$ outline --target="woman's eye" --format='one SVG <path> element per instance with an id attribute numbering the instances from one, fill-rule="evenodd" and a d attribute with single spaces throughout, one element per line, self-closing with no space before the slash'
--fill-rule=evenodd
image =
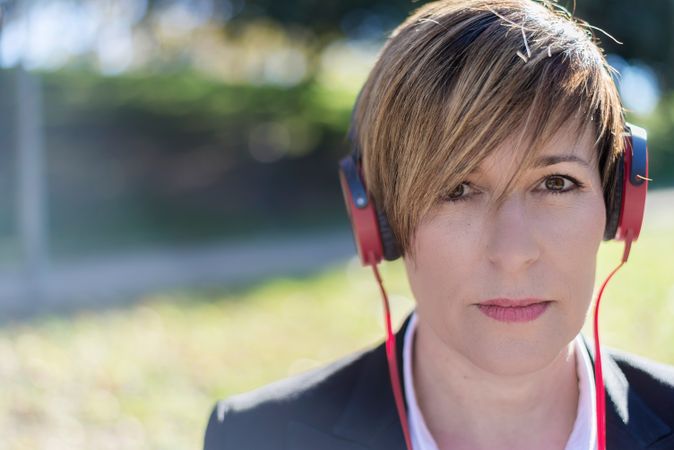
<path id="1" fill-rule="evenodd" d="M 555 194 L 559 194 L 569 192 L 574 190 L 583 185 L 573 178 L 567 175 L 556 174 L 547 177 L 543 180 L 544 188 L 545 193 Z"/>
<path id="2" fill-rule="evenodd" d="M 454 202 L 459 201 L 463 201 L 468 199 L 470 195 L 464 195 L 467 190 L 471 189 L 468 182 L 464 182 L 459 185 L 451 192 L 444 197 L 446 201 Z"/>

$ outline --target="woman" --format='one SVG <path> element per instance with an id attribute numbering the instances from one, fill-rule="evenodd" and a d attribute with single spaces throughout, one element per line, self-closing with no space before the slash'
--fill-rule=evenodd
<path id="1" fill-rule="evenodd" d="M 425 4 L 392 33 L 376 63 L 356 103 L 351 134 L 356 153 L 342 168 L 345 190 L 355 196 L 349 171 L 362 172 L 370 195 L 363 197 L 377 205 L 386 259 L 402 255 L 417 307 L 395 336 L 397 351 L 388 363 L 385 345 L 349 356 L 330 365 L 218 403 L 211 416 L 205 436 L 206 449 L 481 449 L 596 449 L 604 434 L 594 421 L 598 400 L 594 394 L 595 350 L 580 333 L 591 301 L 599 243 L 615 236 L 618 174 L 625 127 L 620 100 L 601 51 L 586 29 L 549 3 L 541 4 L 526 0 L 455 0 Z M 620 352 L 605 350 L 602 355 L 606 398 L 606 440 L 608 449 L 674 449 L 674 368 Z M 358 243 L 365 263 L 374 264 L 378 258 Z"/>

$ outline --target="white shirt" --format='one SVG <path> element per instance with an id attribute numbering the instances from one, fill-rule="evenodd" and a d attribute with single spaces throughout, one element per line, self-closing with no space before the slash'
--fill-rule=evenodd
<path id="1" fill-rule="evenodd" d="M 579 383 L 579 398 L 576 418 L 572 432 L 564 450 L 595 450 L 597 445 L 596 428 L 596 414 L 595 387 L 593 370 L 589 356 L 579 334 L 574 340 L 577 370 Z M 418 405 L 414 388 L 412 368 L 412 359 L 413 339 L 416 328 L 417 319 L 416 312 L 413 312 L 404 337 L 403 360 L 403 375 L 408 414 L 409 428 L 412 442 L 413 450 L 439 450 L 427 427 Z"/>

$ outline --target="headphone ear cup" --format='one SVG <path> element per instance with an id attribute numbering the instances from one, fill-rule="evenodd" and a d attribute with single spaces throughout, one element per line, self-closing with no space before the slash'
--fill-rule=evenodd
<path id="1" fill-rule="evenodd" d="M 614 193 L 613 198 L 609 198 L 608 193 L 605 196 L 605 200 L 607 207 L 607 213 L 605 230 L 603 240 L 611 240 L 615 238 L 620 220 L 620 215 L 625 181 L 624 172 L 624 154 L 621 153 L 616 163 L 616 167 L 613 185 L 613 189 Z M 629 137 L 624 138 L 629 140 Z"/>
<path id="2" fill-rule="evenodd" d="M 622 176 L 621 188 L 622 199 L 621 197 L 618 225 L 613 239 L 627 242 L 631 242 L 638 239 L 643 223 L 648 186 L 648 163 L 647 134 L 646 130 L 633 124 L 626 123 L 627 129 L 623 164 L 624 170 Z"/>
<path id="3" fill-rule="evenodd" d="M 398 259 L 401 255 L 397 240 L 391 228 L 386 215 L 383 210 L 376 208 L 378 227 L 383 249 L 383 257 L 388 261 L 392 261 Z"/>
<path id="4" fill-rule="evenodd" d="M 357 250 L 363 265 L 377 265 L 385 255 L 380 235 L 378 213 L 373 201 L 367 191 L 360 173 L 359 165 L 350 155 L 340 161 L 339 177 L 347 211 L 352 227 L 353 235 Z"/>

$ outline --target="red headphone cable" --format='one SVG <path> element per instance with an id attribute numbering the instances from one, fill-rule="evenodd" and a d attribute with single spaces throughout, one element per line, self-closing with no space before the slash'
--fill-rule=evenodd
<path id="1" fill-rule="evenodd" d="M 390 378 L 392 386 L 397 410 L 405 440 L 407 449 L 412 450 L 412 446 L 404 400 L 401 387 L 397 361 L 397 354 L 395 337 L 392 330 L 389 303 L 387 295 L 380 275 L 376 263 L 371 264 L 375 277 L 379 285 L 383 301 L 386 330 L 387 335 L 386 344 L 386 352 Z"/>
<path id="2" fill-rule="evenodd" d="M 594 321 L 595 369 L 595 386 L 596 408 L 597 435 L 598 443 L 597 450 L 606 450 L 605 401 L 605 395 L 602 368 L 598 318 L 599 312 L 599 307 L 603 292 L 608 282 L 613 276 L 626 262 L 630 253 L 632 238 L 631 232 L 629 232 L 625 239 L 625 246 L 621 263 L 609 274 L 603 283 L 598 294 L 597 301 L 595 302 Z"/>

